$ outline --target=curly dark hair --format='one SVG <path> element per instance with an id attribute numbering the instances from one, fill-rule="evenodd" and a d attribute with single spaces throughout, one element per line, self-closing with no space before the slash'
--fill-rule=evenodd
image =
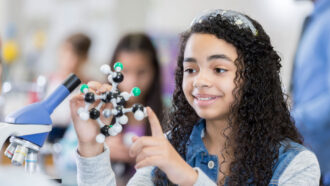
<path id="1" fill-rule="evenodd" d="M 167 130 L 171 131 L 170 142 L 185 160 L 186 148 L 186 143 L 194 126 L 200 118 L 189 104 L 185 97 L 182 89 L 184 52 L 187 41 L 192 34 L 196 33 L 211 34 L 232 44 L 237 49 L 238 57 L 234 62 L 237 67 L 236 76 L 234 82 L 236 86 L 233 92 L 235 100 L 230 109 L 230 115 L 228 119 L 230 132 L 228 136 L 223 130 L 222 133 L 226 138 L 225 149 L 230 146 L 232 159 L 229 166 L 229 174 L 225 176 L 227 185 L 244 185 L 248 184 L 261 185 L 268 185 L 273 173 L 272 168 L 276 164 L 279 154 L 280 143 L 287 139 L 302 144 L 302 138 L 298 132 L 292 119 L 288 107 L 286 97 L 281 88 L 281 82 L 279 74 L 281 66 L 281 59 L 271 44 L 269 36 L 265 32 L 259 23 L 245 15 L 251 22 L 257 31 L 256 36 L 248 29 L 240 28 L 221 15 L 215 16 L 204 21 L 193 24 L 188 31 L 184 32 L 181 36 L 181 46 L 177 64 L 177 68 L 175 76 L 176 82 L 176 88 L 173 95 L 172 109 L 168 117 Z M 153 175 L 153 182 L 157 185 L 173 185 L 159 168 L 155 168 Z M 219 180 L 219 184 L 223 184 L 224 180 Z"/>

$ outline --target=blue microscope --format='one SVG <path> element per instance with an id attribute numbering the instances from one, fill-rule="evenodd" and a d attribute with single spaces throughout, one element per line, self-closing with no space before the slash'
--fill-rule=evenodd
<path id="1" fill-rule="evenodd" d="M 52 128 L 52 121 L 50 116 L 56 107 L 81 83 L 80 79 L 72 73 L 54 92 L 43 101 L 29 105 L 6 117 L 4 122 L 0 122 L 0 151 L 4 143 L 10 135 L 10 144 L 5 151 L 5 155 L 10 158 L 13 165 L 20 166 L 25 162 L 25 172 L 32 173 L 36 171 L 37 163 L 37 155 L 40 149 L 43 145 L 48 135 Z"/>

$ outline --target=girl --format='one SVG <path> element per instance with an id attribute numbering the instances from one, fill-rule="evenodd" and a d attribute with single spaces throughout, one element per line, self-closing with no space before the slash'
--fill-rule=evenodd
<path id="1" fill-rule="evenodd" d="M 137 172 L 127 185 L 214 185 L 218 184 L 225 185 L 318 185 L 320 174 L 319 165 L 314 154 L 301 145 L 302 140 L 295 127 L 287 107 L 281 87 L 279 72 L 281 66 L 279 57 L 271 45 L 269 37 L 257 22 L 245 15 L 233 11 L 213 10 L 195 18 L 191 26 L 182 36 L 181 47 L 176 74 L 176 89 L 173 96 L 173 104 L 168 123 L 167 139 L 163 134 L 158 119 L 149 107 L 147 110 L 153 136 L 132 138 L 134 142 L 129 151 L 130 156 L 135 157 Z M 81 95 L 77 95 L 71 102 L 72 115 L 79 140 L 77 157 L 78 161 L 78 180 L 80 184 L 112 185 L 116 182 L 108 160 L 109 149 L 95 143 L 95 137 L 98 130 L 96 124 L 90 121 L 82 122 L 77 116 L 76 112 L 82 100 Z M 90 85 L 95 91 L 102 92 L 110 87 L 92 81 Z"/>
<path id="2" fill-rule="evenodd" d="M 124 107 L 130 107 L 135 103 L 140 103 L 144 105 L 148 105 L 157 113 L 158 119 L 162 117 L 161 85 L 160 66 L 156 50 L 152 43 L 150 38 L 146 34 L 140 33 L 132 33 L 123 36 L 117 45 L 109 65 L 112 67 L 115 62 L 119 61 L 123 64 L 124 68 L 122 72 L 124 76 L 124 80 L 119 85 L 119 90 L 122 91 L 130 92 L 132 88 L 136 86 L 141 89 L 141 95 L 139 96 L 130 98 Z M 111 137 L 107 140 L 107 144 L 111 146 L 112 152 L 110 155 L 113 169 L 116 174 L 117 185 L 126 185 L 128 180 L 135 172 L 134 167 L 135 159 L 129 156 L 128 151 L 131 143 L 130 136 L 134 135 L 141 136 L 150 135 L 151 133 L 149 124 L 147 124 L 147 120 L 136 121 L 132 113 L 127 113 L 129 124 L 122 126 L 124 127 L 123 132 L 115 136 Z"/>

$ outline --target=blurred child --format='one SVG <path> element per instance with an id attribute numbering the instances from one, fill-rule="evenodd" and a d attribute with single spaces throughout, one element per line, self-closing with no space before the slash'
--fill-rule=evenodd
<path id="1" fill-rule="evenodd" d="M 130 107 L 135 103 L 140 103 L 144 105 L 147 105 L 154 109 L 158 117 L 162 119 L 162 110 L 163 110 L 161 98 L 161 82 L 160 65 L 156 50 L 150 38 L 146 35 L 142 33 L 131 33 L 133 34 L 128 34 L 121 38 L 115 49 L 113 56 L 110 63 L 111 67 L 117 60 L 123 64 L 123 70 L 124 80 L 120 83 L 118 87 L 120 91 L 130 92 L 132 88 L 136 86 L 141 89 L 141 95 L 136 97 L 131 97 L 126 103 L 125 107 Z M 107 141 L 107 144 L 113 149 L 113 153 L 111 155 L 111 161 L 117 176 L 117 185 L 126 185 L 127 181 L 135 173 L 134 166 L 135 160 L 128 155 L 129 146 L 131 145 L 131 136 L 143 136 L 151 134 L 150 127 L 147 120 L 137 121 L 134 117 L 132 113 L 128 113 L 128 124 L 123 126 L 123 132 L 115 136 L 110 137 Z"/>
<path id="2" fill-rule="evenodd" d="M 91 39 L 86 35 L 82 33 L 77 33 L 68 37 L 61 45 L 59 50 L 58 61 L 58 67 L 54 74 L 49 75 L 48 94 L 52 92 L 55 88 L 64 81 L 70 73 L 76 74 L 83 82 L 86 81 L 83 71 L 83 67 L 86 62 L 88 58 L 88 54 L 91 44 Z M 64 100 L 54 112 L 51 117 L 53 122 L 53 128 L 48 137 L 48 142 L 53 143 L 62 138 L 68 126 L 71 122 L 68 100 Z"/>

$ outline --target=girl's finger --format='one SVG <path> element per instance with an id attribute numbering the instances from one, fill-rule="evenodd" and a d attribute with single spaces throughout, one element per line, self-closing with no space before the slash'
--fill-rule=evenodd
<path id="1" fill-rule="evenodd" d="M 158 119 L 156 115 L 153 110 L 149 107 L 147 107 L 147 112 L 150 125 L 152 134 L 152 136 L 164 138 L 164 134 L 163 133 L 162 128 Z"/>
<path id="2" fill-rule="evenodd" d="M 139 162 L 144 160 L 145 158 L 157 155 L 161 155 L 163 153 L 162 149 L 156 146 L 151 146 L 153 147 L 147 147 L 143 148 L 139 154 L 137 155 L 136 159 L 136 163 L 140 163 Z"/>
<path id="3" fill-rule="evenodd" d="M 98 90 L 96 91 L 99 93 L 103 93 L 111 90 L 112 86 L 108 84 L 102 84 Z"/>
<path id="4" fill-rule="evenodd" d="M 91 91 L 95 92 L 99 89 L 101 89 L 99 88 L 103 85 L 99 82 L 95 81 L 91 81 L 87 83 L 88 86 L 90 90 L 93 90 Z"/>
<path id="5" fill-rule="evenodd" d="M 83 101 L 84 99 L 84 95 L 81 93 L 74 95 L 70 98 L 70 101 L 76 102 L 77 101 Z"/>
<path id="6" fill-rule="evenodd" d="M 80 94 L 77 94 L 71 97 L 70 100 L 70 107 L 73 109 L 84 104 L 84 96 L 81 92 Z"/>
<path id="7" fill-rule="evenodd" d="M 159 166 L 159 165 L 162 161 L 161 156 L 152 156 L 148 157 L 141 161 L 135 165 L 135 169 L 144 168 L 142 167 L 151 166 Z"/>
<path id="8" fill-rule="evenodd" d="M 129 150 L 129 154 L 131 157 L 135 157 L 138 153 L 139 154 L 142 149 L 146 146 L 152 146 L 161 145 L 161 144 L 159 140 L 154 138 L 155 137 L 146 136 L 142 136 L 144 137 L 140 137 L 135 143 L 133 143 Z"/>

